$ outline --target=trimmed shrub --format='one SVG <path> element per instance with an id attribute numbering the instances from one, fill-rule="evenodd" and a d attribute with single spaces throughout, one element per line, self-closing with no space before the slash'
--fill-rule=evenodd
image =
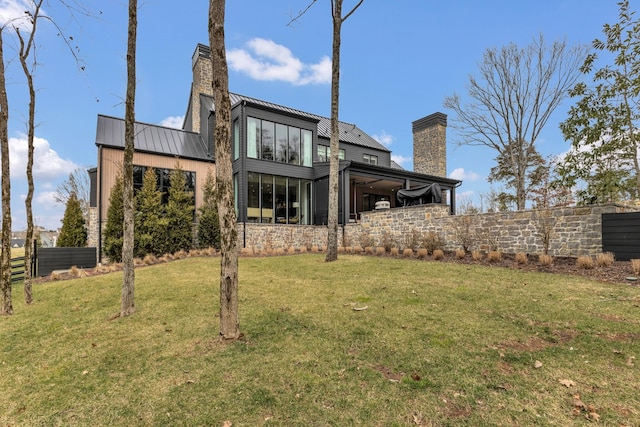
<path id="1" fill-rule="evenodd" d="M 634 274 L 639 275 L 640 275 L 640 259 L 632 259 L 631 262 L 632 267 Z"/>
<path id="2" fill-rule="evenodd" d="M 502 257 L 502 253 L 499 251 L 495 251 L 495 250 L 489 252 L 487 258 L 489 262 L 497 262 L 501 261 Z"/>
<path id="3" fill-rule="evenodd" d="M 517 252 L 515 256 L 515 260 L 517 264 L 521 264 L 522 265 L 527 264 L 528 260 L 526 253 L 521 252 Z"/>
<path id="4" fill-rule="evenodd" d="M 436 250 L 441 250 L 445 247 L 445 242 L 443 238 L 437 233 L 431 231 L 422 236 L 420 246 L 426 249 L 429 254 L 432 254 Z"/>
<path id="5" fill-rule="evenodd" d="M 596 261 L 595 259 L 596 266 L 601 267 L 608 267 L 614 264 L 615 258 L 614 254 L 610 252 L 605 252 L 607 253 L 601 253 L 596 255 Z"/>
<path id="6" fill-rule="evenodd" d="M 586 256 L 579 256 L 576 261 L 577 266 L 583 269 L 593 269 L 595 265 L 595 263 L 592 257 L 588 256 L 584 255 Z"/>
<path id="7" fill-rule="evenodd" d="M 540 256 L 539 254 L 538 260 L 539 264 L 543 265 L 544 266 L 550 266 L 553 262 L 553 257 L 552 257 L 549 255 L 545 254 L 541 254 Z"/>
<path id="8" fill-rule="evenodd" d="M 475 261 L 479 261 L 483 259 L 483 254 L 481 251 L 477 250 L 473 250 L 471 253 L 472 259 Z"/>
<path id="9" fill-rule="evenodd" d="M 433 256 L 434 260 L 441 260 L 444 258 L 444 254 L 443 250 L 439 249 L 435 249 L 433 252 Z"/>
<path id="10" fill-rule="evenodd" d="M 455 257 L 458 259 L 464 259 L 466 255 L 466 251 L 463 249 L 457 249 L 455 252 Z"/>

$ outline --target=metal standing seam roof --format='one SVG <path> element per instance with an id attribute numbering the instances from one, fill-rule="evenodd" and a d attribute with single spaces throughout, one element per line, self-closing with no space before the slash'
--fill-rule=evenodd
<path id="1" fill-rule="evenodd" d="M 212 160 L 205 143 L 199 134 L 182 130 L 144 123 L 136 122 L 134 147 L 136 151 L 155 153 L 198 160 L 208 161 Z M 108 116 L 98 115 L 98 119 L 96 135 L 96 145 L 120 148 L 124 148 L 125 144 L 124 138 L 125 128 L 125 120 Z"/>
<path id="2" fill-rule="evenodd" d="M 278 111 L 303 117 L 308 118 L 317 122 L 317 133 L 319 137 L 330 139 L 331 133 L 331 119 L 325 117 L 284 106 L 234 93 L 230 93 L 230 104 L 234 106 L 244 101 L 248 103 Z M 356 145 L 383 151 L 390 152 L 390 150 L 363 131 L 354 124 L 339 121 L 339 125 L 340 141 Z M 208 95 L 200 94 L 201 107 L 207 108 L 211 111 L 215 111 L 213 97 Z"/>

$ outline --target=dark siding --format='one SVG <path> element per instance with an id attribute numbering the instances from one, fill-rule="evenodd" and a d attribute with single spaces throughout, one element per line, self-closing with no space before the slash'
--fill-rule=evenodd
<path id="1" fill-rule="evenodd" d="M 632 212 L 628 213 L 616 213 L 602 214 L 602 236 L 603 252 L 612 252 L 617 260 L 627 260 L 640 258 L 640 212 Z"/>
<path id="2" fill-rule="evenodd" d="M 75 266 L 79 268 L 94 268 L 96 265 L 97 256 L 95 247 L 89 248 L 59 248 L 39 248 L 37 251 L 37 259 L 36 276 L 46 276 L 56 270 L 65 270 Z"/>
<path id="3" fill-rule="evenodd" d="M 372 148 L 340 142 L 340 148 L 345 150 L 345 160 L 363 163 L 363 154 L 370 154 L 378 156 L 378 165 L 389 167 L 391 166 L 390 153 Z M 323 138 L 318 138 L 318 145 L 330 146 L 330 140 Z M 317 148 L 315 145 L 313 155 L 314 161 L 318 162 Z"/>

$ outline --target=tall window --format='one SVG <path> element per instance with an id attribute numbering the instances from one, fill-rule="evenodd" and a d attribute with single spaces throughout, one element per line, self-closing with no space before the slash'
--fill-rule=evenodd
<path id="1" fill-rule="evenodd" d="M 247 222 L 254 222 L 288 224 L 311 224 L 311 193 L 312 183 L 308 180 L 254 173 L 248 173 L 248 189 Z"/>
<path id="2" fill-rule="evenodd" d="M 247 117 L 247 157 L 311 167 L 313 162 L 312 155 L 313 135 L 312 131 L 256 118 Z"/>
<path id="3" fill-rule="evenodd" d="M 239 120 L 235 119 L 233 123 L 233 159 L 236 160 L 239 158 L 240 145 L 239 140 L 240 142 L 239 127 Z"/>

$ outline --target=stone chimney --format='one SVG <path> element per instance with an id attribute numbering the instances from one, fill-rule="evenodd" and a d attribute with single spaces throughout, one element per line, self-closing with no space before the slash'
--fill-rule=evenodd
<path id="1" fill-rule="evenodd" d="M 197 132 L 201 132 L 200 123 L 201 118 L 200 107 L 200 94 L 204 94 L 213 96 L 213 92 L 211 84 L 212 78 L 212 64 L 210 50 L 208 46 L 198 44 L 192 57 L 192 66 L 193 74 L 191 98 L 191 130 Z"/>
<path id="2" fill-rule="evenodd" d="M 415 172 L 440 177 L 446 177 L 446 138 L 447 116 L 443 113 L 437 112 L 430 115 L 412 122 L 413 140 L 413 163 Z"/>

